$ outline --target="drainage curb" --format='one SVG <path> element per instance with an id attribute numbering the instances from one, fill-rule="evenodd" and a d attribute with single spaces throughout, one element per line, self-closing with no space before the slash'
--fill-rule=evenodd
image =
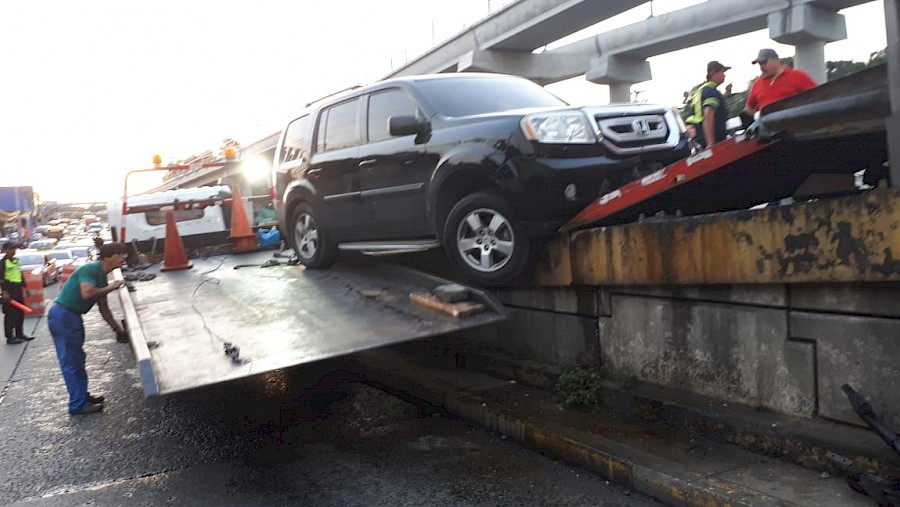
<path id="1" fill-rule="evenodd" d="M 394 389 L 436 405 L 441 405 L 451 412 L 476 422 L 487 428 L 513 437 L 542 453 L 585 468 L 609 480 L 634 489 L 671 505 L 701 506 L 752 505 L 800 505 L 761 492 L 738 483 L 720 479 L 709 474 L 685 468 L 684 464 L 667 460 L 608 437 L 586 431 L 591 425 L 590 417 L 561 410 L 552 396 L 547 392 L 477 373 L 455 370 L 448 376 L 446 371 L 420 365 L 393 351 L 380 350 L 356 354 L 353 361 L 364 370 L 367 379 L 389 385 Z M 565 411 L 565 423 L 557 422 Z"/>

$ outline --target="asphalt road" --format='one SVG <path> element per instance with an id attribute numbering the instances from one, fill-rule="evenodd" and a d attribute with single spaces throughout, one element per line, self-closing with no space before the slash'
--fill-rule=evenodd
<path id="1" fill-rule="evenodd" d="M 407 402 L 370 387 L 336 360 L 159 398 L 144 399 L 129 347 L 117 343 L 95 309 L 86 317 L 88 368 L 92 392 L 108 397 L 104 413 L 71 418 L 66 411 L 66 395 L 45 319 L 28 318 L 26 329 L 39 337 L 28 345 L 1 345 L 0 362 L 6 383 L 0 402 L 0 504 L 61 506 L 78 505 L 252 505 L 392 506 L 405 505 L 502 506 L 659 505 L 651 499 L 609 483 L 594 475 L 552 460 L 464 420 Z"/>

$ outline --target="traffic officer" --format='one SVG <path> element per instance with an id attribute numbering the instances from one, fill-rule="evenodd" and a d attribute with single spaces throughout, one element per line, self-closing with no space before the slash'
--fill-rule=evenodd
<path id="1" fill-rule="evenodd" d="M 18 246 L 15 242 L 7 241 L 1 246 L 4 256 L 0 265 L 2 272 L 0 279 L 0 287 L 2 287 L 2 308 L 4 315 L 4 328 L 7 344 L 17 344 L 32 340 L 33 336 L 25 335 L 23 330 L 24 322 L 24 312 L 8 302 L 14 300 L 24 304 L 23 277 L 20 261 L 16 256 Z"/>
<path id="2" fill-rule="evenodd" d="M 124 281 L 120 280 L 109 283 L 106 275 L 124 264 L 127 249 L 122 243 L 107 243 L 100 248 L 100 260 L 88 263 L 77 269 L 66 282 L 48 313 L 48 324 L 69 396 L 68 408 L 70 415 L 80 415 L 102 411 L 104 398 L 100 396 L 92 396 L 88 391 L 88 380 L 85 368 L 86 358 L 84 350 L 85 332 L 82 315 L 88 312 L 96 302 L 103 318 L 118 335 L 124 332 L 113 317 L 107 302 L 107 295 L 124 285 Z"/>

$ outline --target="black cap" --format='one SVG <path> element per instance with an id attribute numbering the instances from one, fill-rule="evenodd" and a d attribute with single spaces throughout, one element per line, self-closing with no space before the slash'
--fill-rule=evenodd
<path id="1" fill-rule="evenodd" d="M 722 71 L 726 71 L 731 69 L 732 67 L 726 66 L 718 61 L 710 61 L 707 66 L 707 74 L 710 75 L 715 72 Z"/>
<path id="2" fill-rule="evenodd" d="M 771 58 L 778 58 L 778 54 L 772 49 L 766 48 L 760 50 L 756 59 L 751 62 L 754 65 L 759 63 L 765 61 L 769 60 Z"/>
<path id="3" fill-rule="evenodd" d="M 19 244 L 13 241 L 5 241 L 2 246 L 2 250 L 14 249 L 18 249 L 19 248 Z"/>

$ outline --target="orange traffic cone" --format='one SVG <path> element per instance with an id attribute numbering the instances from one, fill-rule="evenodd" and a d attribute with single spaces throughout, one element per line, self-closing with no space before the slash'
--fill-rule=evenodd
<path id="1" fill-rule="evenodd" d="M 236 242 L 234 248 L 236 252 L 244 252 L 255 251 L 257 248 L 257 239 L 250 226 L 239 187 L 235 186 L 231 189 L 233 194 L 232 201 L 231 226 L 231 235 L 228 237 Z"/>
<path id="2" fill-rule="evenodd" d="M 179 234 L 175 223 L 173 211 L 169 209 L 166 213 L 166 229 L 163 266 L 161 267 L 161 271 L 167 271 L 193 268 L 192 264 L 188 259 L 184 247 L 183 242 Z"/>

